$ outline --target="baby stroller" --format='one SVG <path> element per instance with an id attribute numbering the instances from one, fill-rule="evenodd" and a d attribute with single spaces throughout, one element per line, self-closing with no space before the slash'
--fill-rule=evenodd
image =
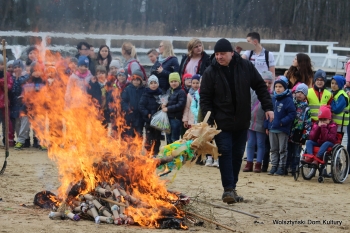
<path id="1" fill-rule="evenodd" d="M 301 156 L 299 165 L 296 170 L 294 174 L 294 180 L 297 181 L 299 176 L 300 170 L 302 175 L 303 179 L 308 180 L 312 179 L 315 175 L 317 170 L 319 171 L 318 183 L 323 183 L 325 178 L 332 178 L 335 183 L 343 183 L 347 179 L 349 171 L 349 156 L 347 151 L 341 144 L 344 135 L 343 131 L 345 112 L 343 116 L 342 123 L 341 132 L 337 132 L 337 143 L 333 147 L 329 147 L 323 155 L 323 159 L 321 160 L 316 156 L 320 148 L 318 147 L 314 147 L 314 154 L 308 154 L 303 151 Z M 314 159 L 318 161 L 319 165 L 313 164 Z M 329 169 L 326 168 L 329 167 Z"/>

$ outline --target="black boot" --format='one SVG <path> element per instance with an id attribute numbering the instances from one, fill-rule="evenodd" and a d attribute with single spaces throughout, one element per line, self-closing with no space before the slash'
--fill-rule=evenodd
<path id="1" fill-rule="evenodd" d="M 39 146 L 38 139 L 35 137 L 33 137 L 33 147 L 35 148 L 39 148 Z"/>
<path id="2" fill-rule="evenodd" d="M 26 139 L 24 144 L 23 147 L 25 148 L 29 148 L 30 146 L 30 139 Z"/>

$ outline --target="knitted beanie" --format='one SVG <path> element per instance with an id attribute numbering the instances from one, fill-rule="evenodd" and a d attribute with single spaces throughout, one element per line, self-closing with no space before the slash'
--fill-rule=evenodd
<path id="1" fill-rule="evenodd" d="M 141 80 L 141 82 L 144 78 L 143 72 L 140 70 L 139 69 L 135 70 L 132 74 L 133 78 L 140 78 Z"/>
<path id="2" fill-rule="evenodd" d="M 151 75 L 148 79 L 148 83 L 147 81 L 148 85 L 149 86 L 151 82 L 156 82 L 159 86 L 159 81 L 157 77 L 155 75 Z"/>
<path id="3" fill-rule="evenodd" d="M 201 75 L 197 74 L 196 74 L 192 76 L 192 80 L 195 80 L 193 79 L 200 81 Z"/>
<path id="4" fill-rule="evenodd" d="M 331 119 L 329 120 L 333 119 L 331 118 L 332 116 L 330 108 L 330 106 L 326 105 L 322 105 L 324 106 L 321 106 L 319 110 L 318 117 L 320 119 L 324 118 L 326 119 Z"/>
<path id="5" fill-rule="evenodd" d="M 300 83 L 297 87 L 295 91 L 295 93 L 300 92 L 302 92 L 306 97 L 308 94 L 308 86 L 306 84 L 302 83 Z"/>
<path id="6" fill-rule="evenodd" d="M 283 86 L 286 91 L 288 88 L 288 79 L 284 76 L 279 76 L 279 79 L 275 81 L 274 86 L 274 88 L 276 84 L 279 83 Z"/>
<path id="7" fill-rule="evenodd" d="M 272 72 L 268 71 L 263 71 L 262 70 L 261 75 L 264 80 L 268 80 L 273 81 L 273 76 Z"/>
<path id="8" fill-rule="evenodd" d="M 192 75 L 189 73 L 187 73 L 183 75 L 182 80 L 185 81 L 187 79 L 192 79 Z"/>
<path id="9" fill-rule="evenodd" d="M 175 72 L 174 72 L 170 74 L 169 77 L 169 83 L 172 81 L 178 81 L 181 85 L 181 81 L 179 73 Z"/>
<path id="10" fill-rule="evenodd" d="M 321 78 L 325 81 L 323 82 L 326 82 L 326 75 L 325 71 L 324 71 L 320 69 L 316 71 L 314 75 L 314 82 L 315 82 L 317 78 Z"/>
<path id="11" fill-rule="evenodd" d="M 215 45 L 214 47 L 214 51 L 215 53 L 220 52 L 233 52 L 233 49 L 231 44 L 227 39 L 223 38 L 219 40 L 218 40 Z"/>
<path id="12" fill-rule="evenodd" d="M 117 67 L 115 68 L 120 69 L 121 65 L 119 60 L 112 60 L 109 66 L 110 67 Z"/>
<path id="13" fill-rule="evenodd" d="M 13 67 L 16 68 L 14 67 L 19 67 L 23 69 L 24 69 L 24 65 L 22 61 L 18 59 L 19 60 L 15 60 L 13 63 Z"/>
<path id="14" fill-rule="evenodd" d="M 340 75 L 336 75 L 331 79 L 334 79 L 337 83 L 338 87 L 340 90 L 343 89 L 344 85 L 345 85 L 346 81 L 344 77 L 345 76 Z"/>
<path id="15" fill-rule="evenodd" d="M 117 73 L 117 77 L 119 75 L 125 76 L 126 78 L 126 74 L 124 69 L 123 68 L 119 68 L 121 69 L 118 69 Z"/>
<path id="16" fill-rule="evenodd" d="M 87 56 L 81 55 L 83 56 L 79 56 L 78 62 L 78 66 L 81 66 L 86 65 L 84 66 L 89 67 L 89 60 Z"/>

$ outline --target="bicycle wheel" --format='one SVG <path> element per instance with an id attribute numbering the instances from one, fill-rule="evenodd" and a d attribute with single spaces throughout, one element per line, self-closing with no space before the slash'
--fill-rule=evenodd
<path id="1" fill-rule="evenodd" d="M 316 171 L 316 169 L 314 165 L 308 164 L 303 164 L 301 168 L 301 172 L 303 179 L 308 180 L 312 179 L 313 176 L 314 178 Z"/>

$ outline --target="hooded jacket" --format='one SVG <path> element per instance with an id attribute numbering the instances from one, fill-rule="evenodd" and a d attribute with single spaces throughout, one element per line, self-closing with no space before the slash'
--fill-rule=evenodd
<path id="1" fill-rule="evenodd" d="M 197 74 L 203 75 L 204 72 L 207 67 L 211 64 L 210 57 L 205 51 L 204 52 L 203 50 L 201 59 L 199 61 L 197 69 Z M 182 56 L 181 65 L 180 63 L 179 73 L 181 77 L 186 73 L 186 67 L 190 59 L 187 54 L 185 54 Z"/>
<path id="2" fill-rule="evenodd" d="M 141 97 L 143 94 L 145 89 L 142 85 L 138 87 L 133 86 L 135 85 L 129 84 L 124 90 L 121 95 L 122 100 L 121 104 L 123 112 L 125 112 L 125 114 L 126 124 L 130 126 L 131 125 L 134 127 L 139 127 L 143 126 L 144 122 L 140 111 L 139 110 L 139 104 Z"/>
<path id="3" fill-rule="evenodd" d="M 285 133 L 289 135 L 293 123 L 296 117 L 296 108 L 293 101 L 291 92 L 288 90 L 285 95 L 279 96 L 275 96 L 272 98 L 272 102 L 274 107 L 274 120 L 270 123 L 267 119 L 266 121 L 268 125 L 268 129 L 272 131 L 280 131 Z"/>
<path id="4" fill-rule="evenodd" d="M 215 119 L 218 128 L 227 131 L 231 131 L 244 130 L 249 128 L 251 115 L 251 105 L 250 88 L 252 88 L 256 93 L 264 111 L 272 111 L 273 108 L 270 95 L 264 81 L 254 66 L 250 61 L 242 59 L 238 53 L 234 52 L 232 57 L 234 66 L 233 69 L 233 77 L 227 77 L 229 78 L 233 78 L 234 83 L 235 103 L 232 99 L 231 91 L 222 67 L 216 60 L 214 53 L 211 57 L 211 64 L 205 71 L 202 77 L 200 92 L 200 108 L 204 117 L 208 111 L 211 111 L 210 121 L 209 123 L 213 124 Z"/>
<path id="5" fill-rule="evenodd" d="M 335 124 L 332 120 L 329 124 L 325 125 L 324 125 L 320 127 L 317 122 L 314 123 L 311 131 L 309 137 L 309 139 L 313 141 L 318 143 L 320 145 L 327 141 L 334 143 L 334 144 L 337 143 L 337 124 Z"/>
<path id="6" fill-rule="evenodd" d="M 187 98 L 185 91 L 181 89 L 181 88 L 180 84 L 178 87 L 174 89 L 170 88 L 169 89 L 166 94 L 170 95 L 169 96 L 167 107 L 167 111 L 168 117 L 173 119 L 175 118 L 180 120 L 181 122 L 183 115 L 183 111 L 185 107 Z"/>

